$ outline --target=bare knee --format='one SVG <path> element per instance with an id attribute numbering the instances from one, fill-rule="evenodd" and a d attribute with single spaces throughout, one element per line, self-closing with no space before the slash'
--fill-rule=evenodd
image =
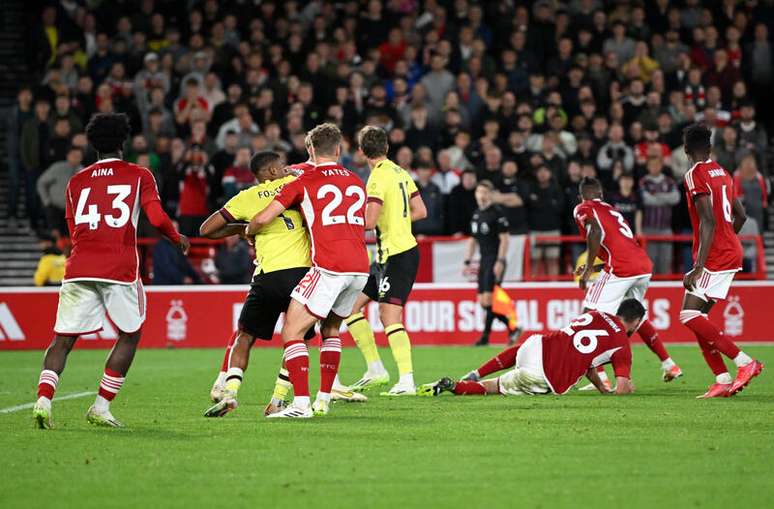
<path id="1" fill-rule="evenodd" d="M 383 303 L 379 305 L 379 313 L 381 322 L 385 327 L 391 325 L 402 322 L 402 315 L 403 307 L 393 304 L 389 304 Z"/>

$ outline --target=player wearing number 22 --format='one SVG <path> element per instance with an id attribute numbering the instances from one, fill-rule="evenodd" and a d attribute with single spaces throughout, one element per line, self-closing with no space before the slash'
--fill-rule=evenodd
<path id="1" fill-rule="evenodd" d="M 737 235 L 746 220 L 746 214 L 743 206 L 736 196 L 733 179 L 718 163 L 710 159 L 711 145 L 711 132 L 705 125 L 693 124 L 684 130 L 684 149 L 693 166 L 684 176 L 689 212 L 694 232 L 693 239 L 694 268 L 684 277 L 685 293 L 680 319 L 696 336 L 705 359 L 717 379 L 700 398 L 721 397 L 731 396 L 742 390 L 753 378 L 761 373 L 763 364 L 744 353 L 714 324 L 708 320 L 708 314 L 716 300 L 725 300 L 736 272 L 741 270 L 743 251 Z M 735 380 L 731 379 L 720 353 L 733 360 L 738 369 Z"/>
<path id="2" fill-rule="evenodd" d="M 318 126 L 308 133 L 308 147 L 315 167 L 294 181 L 287 183 L 271 203 L 253 218 L 246 229 L 246 235 L 255 235 L 288 208 L 299 207 L 310 235 L 312 267 L 291 293 L 291 299 L 281 333 L 285 349 L 284 359 L 294 391 L 294 402 L 283 411 L 271 414 L 268 418 L 303 418 L 328 414 L 331 389 L 339 367 L 341 348 L 339 333 L 342 320 L 351 314 L 354 303 L 367 281 L 369 266 L 365 242 L 365 214 L 366 192 L 362 182 L 356 175 L 337 163 L 341 151 L 342 134 L 335 125 L 327 123 Z M 314 403 L 310 408 L 309 385 L 309 361 L 307 347 L 303 340 L 304 333 L 319 320 L 321 321 L 322 346 L 320 352 L 320 388 Z"/>
<path id="3" fill-rule="evenodd" d="M 145 212 L 151 223 L 184 252 L 188 249 L 188 240 L 178 233 L 161 206 L 155 180 L 148 169 L 121 160 L 121 148 L 129 133 L 129 120 L 124 114 L 96 114 L 86 128 L 87 139 L 98 153 L 99 161 L 78 172 L 70 179 L 66 191 L 66 217 L 72 240 L 72 252 L 66 263 L 65 274 L 60 292 L 55 328 L 55 338 L 46 353 L 38 387 L 38 399 L 32 412 L 38 427 L 51 428 L 51 402 L 68 355 L 78 337 L 101 330 L 107 315 L 119 331 L 119 337 L 108 358 L 95 403 L 87 413 L 88 422 L 117 428 L 122 424 L 111 415 L 109 405 L 123 384 L 140 338 L 140 330 L 146 316 L 146 298 L 141 282 L 136 239 L 136 229 L 141 207 Z"/>
<path id="4" fill-rule="evenodd" d="M 614 314 L 597 311 L 587 312 L 577 317 L 561 330 L 542 335 L 536 334 L 529 337 L 518 347 L 503 351 L 487 363 L 492 372 L 514 367 L 500 377 L 480 381 L 472 380 L 454 381 L 450 378 L 443 378 L 435 383 L 419 386 L 418 395 L 425 396 L 438 395 L 443 392 L 451 392 L 457 395 L 473 395 L 496 394 L 511 395 L 564 394 L 579 381 L 584 374 L 601 393 L 612 392 L 599 378 L 595 368 L 608 363 L 612 363 L 617 382 L 615 392 L 622 395 L 634 391 L 630 378 L 632 358 L 629 336 L 637 329 L 645 313 L 644 307 L 635 299 L 625 299 Z"/>
<path id="5" fill-rule="evenodd" d="M 630 227 L 620 212 L 604 201 L 601 183 L 595 178 L 584 178 L 579 185 L 579 192 L 583 201 L 574 209 L 574 216 L 581 235 L 586 240 L 588 259 L 592 260 L 598 257 L 606 263 L 598 279 L 591 286 L 587 285 L 593 270 L 591 263 L 580 267 L 580 288 L 586 290 L 583 309 L 615 313 L 624 298 L 634 298 L 644 304 L 646 292 L 651 278 L 652 263 L 644 249 L 636 241 Z M 663 373 L 662 380 L 668 382 L 682 375 L 680 368 L 673 362 L 646 315 L 637 331 L 643 341 L 661 360 Z M 600 370 L 600 377 L 606 382 L 604 371 Z"/>

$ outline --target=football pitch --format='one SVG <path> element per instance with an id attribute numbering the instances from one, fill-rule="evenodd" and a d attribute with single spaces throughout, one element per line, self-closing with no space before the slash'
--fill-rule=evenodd
<path id="1" fill-rule="evenodd" d="M 106 351 L 74 350 L 56 395 L 75 398 L 54 402 L 54 431 L 33 430 L 30 408 L 12 408 L 33 401 L 43 352 L 0 352 L 0 507 L 32 507 L 275 507 L 388 508 L 595 507 L 770 507 L 774 498 L 774 346 L 749 347 L 745 349 L 768 365 L 766 371 L 734 399 L 695 401 L 712 379 L 696 347 L 672 345 L 671 352 L 686 376 L 671 385 L 661 382 L 657 359 L 643 347 L 636 345 L 633 377 L 638 393 L 622 397 L 574 392 L 561 397 L 454 397 L 389 399 L 372 393 L 367 404 L 335 403 L 329 416 L 305 421 L 269 421 L 260 416 L 274 382 L 280 349 L 255 349 L 240 394 L 240 408 L 223 419 L 203 419 L 221 350 L 140 350 L 112 412 L 128 426 L 119 430 L 93 428 L 83 418 L 94 396 L 77 394 L 96 391 Z M 460 376 L 497 352 L 497 348 L 435 348 L 413 350 L 418 384 L 446 375 Z M 363 371 L 362 359 L 355 349 L 344 349 L 341 377 L 345 383 L 354 381 Z M 316 390 L 317 354 L 313 348 L 310 363 Z M 382 350 L 383 358 L 395 377 L 390 351 Z"/>

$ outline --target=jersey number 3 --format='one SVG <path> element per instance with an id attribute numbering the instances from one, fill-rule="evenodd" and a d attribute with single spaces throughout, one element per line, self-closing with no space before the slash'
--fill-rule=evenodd
<path id="1" fill-rule="evenodd" d="M 112 209 L 118 211 L 118 215 L 108 214 L 101 215 L 96 204 L 87 204 L 91 188 L 87 187 L 82 190 L 78 200 L 74 218 L 75 225 L 84 224 L 88 224 L 90 230 L 96 230 L 102 218 L 108 226 L 115 228 L 120 228 L 127 224 L 130 217 L 130 209 L 124 200 L 128 197 L 131 192 L 131 186 L 123 184 L 121 185 L 107 185 L 107 194 L 113 196 Z"/>
<path id="2" fill-rule="evenodd" d="M 624 216 L 619 212 L 611 209 L 610 214 L 617 219 L 617 221 L 620 227 L 619 230 L 621 234 L 630 239 L 635 238 L 629 226 L 626 222 Z"/>
<path id="3" fill-rule="evenodd" d="M 580 353 L 585 354 L 593 352 L 596 348 L 598 344 L 598 337 L 609 336 L 608 332 L 602 329 L 589 329 L 575 330 L 576 328 L 585 326 L 593 322 L 593 317 L 587 313 L 579 316 L 567 326 L 560 331 L 573 339 L 573 345 Z"/>
<path id="4" fill-rule="evenodd" d="M 365 201 L 365 193 L 359 186 L 351 186 L 347 187 L 344 193 L 347 197 L 355 197 L 355 199 L 347 209 L 346 216 L 342 214 L 333 214 L 342 203 L 343 199 L 342 191 L 336 186 L 331 184 L 325 184 L 319 188 L 317 195 L 317 199 L 321 200 L 331 194 L 333 199 L 322 209 L 322 225 L 326 226 L 346 223 L 363 226 L 364 224 L 364 217 L 356 215 L 362 208 Z"/>

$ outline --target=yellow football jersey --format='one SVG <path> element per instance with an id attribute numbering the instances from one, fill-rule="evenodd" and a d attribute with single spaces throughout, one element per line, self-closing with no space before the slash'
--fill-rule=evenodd
<path id="1" fill-rule="evenodd" d="M 417 243 L 412 233 L 412 226 L 409 200 L 419 191 L 408 172 L 389 160 L 385 159 L 379 162 L 372 170 L 367 183 L 367 189 L 368 201 L 376 201 L 383 204 L 377 224 L 377 240 L 378 244 L 377 263 L 385 263 L 390 256 L 395 255 L 413 248 Z"/>
<path id="2" fill-rule="evenodd" d="M 291 209 L 284 212 L 261 230 L 255 237 L 256 265 L 256 272 L 271 272 L 285 269 L 311 266 L 309 238 L 300 212 Z M 248 222 L 271 202 L 284 185 L 296 178 L 292 175 L 272 181 L 266 181 L 242 191 L 230 199 L 223 207 L 229 220 Z"/>

